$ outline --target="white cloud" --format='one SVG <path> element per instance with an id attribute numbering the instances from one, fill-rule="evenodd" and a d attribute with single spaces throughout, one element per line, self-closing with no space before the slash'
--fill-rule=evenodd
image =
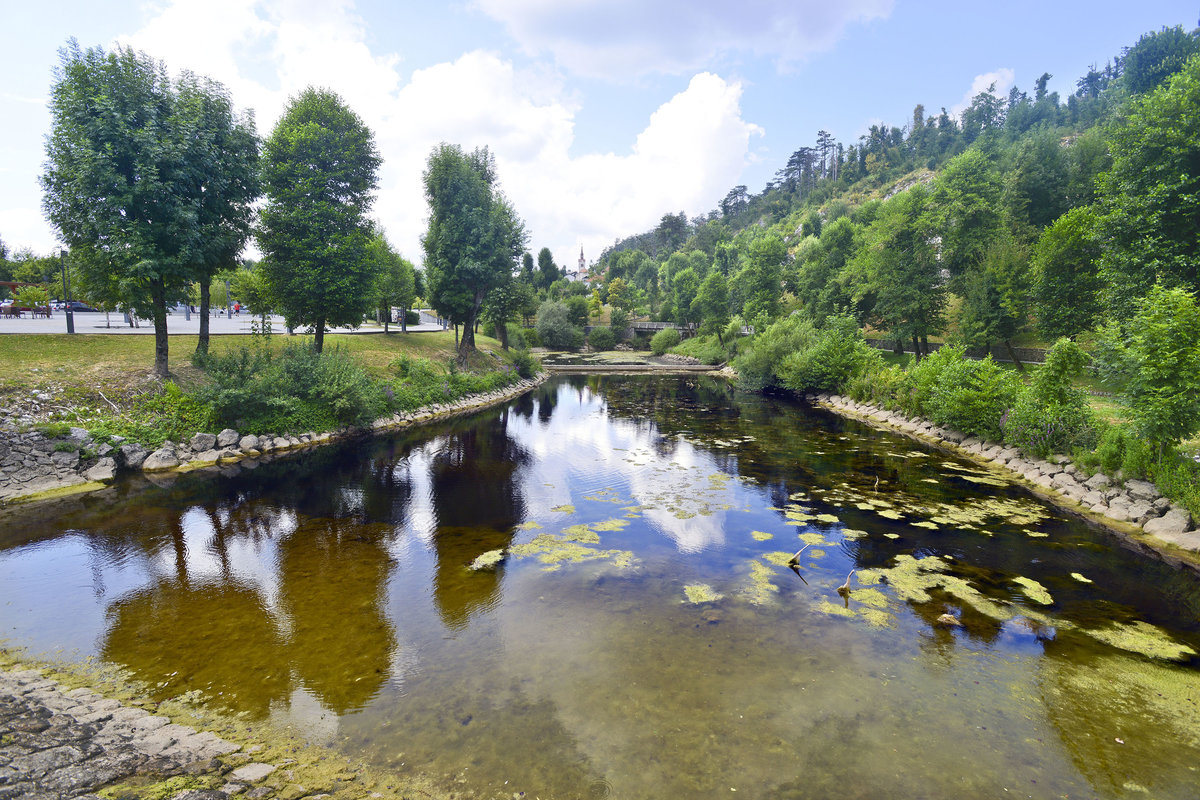
<path id="1" fill-rule="evenodd" d="M 1002 99 L 1007 98 L 1009 90 L 1014 85 L 1015 73 L 1011 68 L 1000 68 L 990 72 L 978 75 L 973 79 L 971 87 L 959 102 L 949 112 L 952 117 L 960 120 L 962 114 L 971 104 L 974 98 L 980 93 L 989 91 L 989 87 L 995 87 L 991 89 L 993 95 Z"/>
<path id="2" fill-rule="evenodd" d="M 615 239 L 652 227 L 664 212 L 682 210 L 692 214 L 708 210 L 738 178 L 750 157 L 750 139 L 763 131 L 740 117 L 741 86 L 710 73 L 695 74 L 688 87 L 657 109 L 628 151 L 571 155 L 579 99 L 563 86 L 559 75 L 541 68 L 521 69 L 496 53 L 473 50 L 451 61 L 416 70 L 404 81 L 396 54 L 373 54 L 366 43 L 365 28 L 347 0 L 335 3 L 298 0 L 215 0 L 209 3 L 173 0 L 137 32 L 120 40 L 167 61 L 172 70 L 187 68 L 228 85 L 236 105 L 255 108 L 260 134 L 268 135 L 290 96 L 311 83 L 336 90 L 375 132 L 384 163 L 375 214 L 395 244 L 409 259 L 420 260 L 419 241 L 427 216 L 420 177 L 430 150 L 442 140 L 470 148 L 487 144 L 496 156 L 501 184 L 531 233 L 531 248 L 550 247 L 559 263 L 574 263 L 580 244 L 591 259 Z"/>
<path id="3" fill-rule="evenodd" d="M 686 74 L 709 65 L 714 58 L 745 53 L 774 58 L 782 67 L 833 46 L 848 25 L 888 16 L 894 0 L 745 0 L 739 3 L 706 0 L 474 0 L 478 10 L 503 23 L 512 37 L 530 54 L 550 52 L 558 63 L 574 73 L 604 78 L 625 78 L 650 73 Z"/>

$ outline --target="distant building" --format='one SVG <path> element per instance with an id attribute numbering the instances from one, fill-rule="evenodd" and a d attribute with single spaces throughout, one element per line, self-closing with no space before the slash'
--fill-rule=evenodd
<path id="1" fill-rule="evenodd" d="M 577 269 L 567 269 L 565 275 L 566 280 L 572 282 L 590 282 L 589 271 L 586 262 L 582 246 L 581 247 Z"/>

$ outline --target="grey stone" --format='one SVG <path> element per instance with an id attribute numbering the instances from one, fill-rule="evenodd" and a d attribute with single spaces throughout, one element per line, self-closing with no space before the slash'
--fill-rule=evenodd
<path id="1" fill-rule="evenodd" d="M 1159 495 L 1157 488 L 1153 484 L 1146 481 L 1136 480 L 1131 480 L 1126 482 L 1125 487 L 1128 494 L 1135 500 L 1142 500 L 1151 501 Z"/>
<path id="2" fill-rule="evenodd" d="M 1164 511 L 1172 505 L 1167 497 L 1159 497 L 1152 502 L 1155 508 L 1159 510 Z"/>
<path id="3" fill-rule="evenodd" d="M 1172 509 L 1161 517 L 1150 519 L 1144 524 L 1143 529 L 1147 534 L 1158 536 L 1184 534 L 1191 526 L 1191 515 L 1184 509 Z"/>
<path id="4" fill-rule="evenodd" d="M 74 441 L 81 444 L 91 441 L 92 438 L 90 433 L 85 429 L 77 427 L 71 427 L 69 430 L 69 438 Z"/>
<path id="5" fill-rule="evenodd" d="M 1158 538 L 1184 549 L 1191 551 L 1200 551 L 1200 531 L 1196 530 L 1192 530 L 1179 534 L 1159 534 Z"/>
<path id="6" fill-rule="evenodd" d="M 236 782 L 243 782 L 252 783 L 260 781 L 275 771 L 277 766 L 258 762 L 254 762 L 235 769 L 230 775 L 230 779 Z"/>
<path id="7" fill-rule="evenodd" d="M 80 459 L 79 452 L 73 450 L 65 452 L 55 452 L 51 458 L 53 463 L 60 467 L 72 467 L 78 463 Z"/>
<path id="8" fill-rule="evenodd" d="M 213 449 L 217 439 L 217 435 L 206 433 L 197 433 L 190 440 L 189 445 L 192 451 L 198 453 L 202 453 Z"/>
<path id="9" fill-rule="evenodd" d="M 1082 503 L 1087 494 L 1087 490 L 1077 484 L 1070 486 L 1060 488 L 1060 493 L 1077 503 Z"/>
<path id="10" fill-rule="evenodd" d="M 1149 503 L 1143 500 L 1137 500 L 1128 508 L 1128 514 L 1129 520 L 1138 524 L 1142 524 L 1149 519 L 1156 516 L 1153 506 Z"/>
<path id="11" fill-rule="evenodd" d="M 165 448 L 160 448 L 149 455 L 144 459 L 141 466 L 143 470 L 147 472 L 171 469 L 178 466 L 181 462 L 176 456 L 173 450 Z"/>
<path id="12" fill-rule="evenodd" d="M 240 438 L 238 432 L 232 429 L 227 428 L 219 432 L 216 437 L 216 444 L 218 448 L 227 448 L 236 444 Z"/>
<path id="13" fill-rule="evenodd" d="M 1089 492 L 1082 498 L 1081 502 L 1087 506 L 1103 505 L 1105 500 L 1103 493 L 1094 490 Z"/>
<path id="14" fill-rule="evenodd" d="M 249 434 L 244 436 L 239 440 L 238 445 L 242 451 L 254 450 L 258 450 L 260 442 L 259 437 Z"/>
<path id="15" fill-rule="evenodd" d="M 98 463 L 84 472 L 84 477 L 91 481 L 107 481 L 111 480 L 115 477 L 116 469 L 116 463 L 114 459 L 110 458 L 102 458 Z"/>
<path id="16" fill-rule="evenodd" d="M 1093 490 L 1104 489 L 1108 487 L 1111 483 L 1110 479 L 1102 473 L 1096 473 L 1089 478 L 1085 483 L 1088 488 Z"/>
<path id="17" fill-rule="evenodd" d="M 136 469 L 141 468 L 149 452 L 140 444 L 135 443 L 133 444 L 124 444 L 119 449 L 120 457 L 124 465 L 132 469 Z"/>
<path id="18" fill-rule="evenodd" d="M 1062 472 L 1054 476 L 1052 480 L 1052 485 L 1060 490 L 1068 488 L 1081 488 L 1072 475 Z"/>

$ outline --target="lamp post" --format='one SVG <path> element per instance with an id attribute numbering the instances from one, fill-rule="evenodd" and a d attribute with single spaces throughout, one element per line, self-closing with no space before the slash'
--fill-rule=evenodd
<path id="1" fill-rule="evenodd" d="M 66 322 L 66 331 L 69 335 L 75 333 L 73 318 L 73 312 L 70 306 L 70 302 L 66 255 L 65 248 L 60 251 L 60 262 L 62 270 L 63 282 L 63 294 L 65 306 Z"/>

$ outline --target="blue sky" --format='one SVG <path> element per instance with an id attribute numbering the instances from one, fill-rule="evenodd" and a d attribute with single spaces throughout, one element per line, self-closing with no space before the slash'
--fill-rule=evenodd
<path id="1" fill-rule="evenodd" d="M 187 68 L 225 83 L 238 107 L 254 109 L 260 134 L 268 135 L 290 95 L 310 84 L 332 87 L 372 126 L 385 161 L 374 214 L 402 253 L 418 262 L 426 214 L 419 178 L 429 151 L 440 141 L 489 146 L 496 153 L 502 186 L 527 224 L 532 251 L 548 245 L 560 263 L 575 262 L 581 245 L 590 260 L 616 238 L 646 230 L 666 212 L 706 213 L 737 183 L 757 192 L 796 148 L 812 144 L 820 128 L 851 145 L 873 122 L 904 126 L 918 102 L 929 112 L 961 109 L 972 94 L 994 81 L 1002 95 L 1014 84 L 1027 92 L 1043 71 L 1053 74 L 1049 86 L 1066 97 L 1091 63 L 1101 66 L 1144 33 L 1169 24 L 1195 28 L 1200 7 L 1191 1 L 970 3 L 935 0 L 725 0 L 453 0 L 443 3 L 336 0 L 158 0 L 146 3 L 0 0 L 0 27 L 9 33 L 0 54 L 0 238 L 11 247 L 50 252 L 58 240 L 40 212 L 39 177 L 49 119 L 45 104 L 59 48 L 72 36 L 84 46 L 128 44 L 166 62 L 172 72 Z"/>

